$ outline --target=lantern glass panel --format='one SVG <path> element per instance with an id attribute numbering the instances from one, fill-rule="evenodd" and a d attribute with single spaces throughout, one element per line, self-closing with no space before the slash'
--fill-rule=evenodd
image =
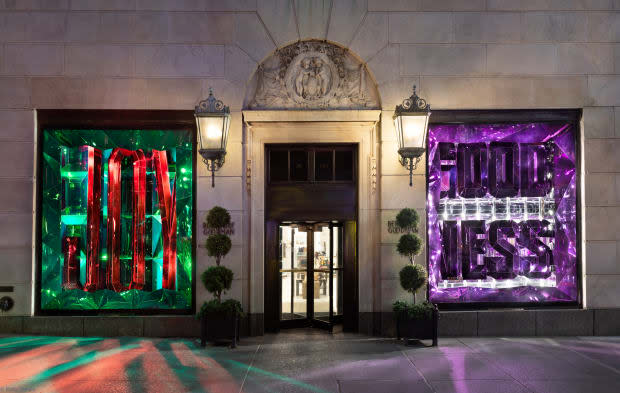
<path id="1" fill-rule="evenodd" d="M 225 150 L 228 124 L 228 116 L 200 116 L 196 118 L 200 132 L 201 149 L 220 149 Z"/>
<path id="2" fill-rule="evenodd" d="M 423 148 L 424 146 L 428 117 L 426 113 L 419 115 L 401 115 L 396 118 L 400 118 L 401 125 L 402 129 L 398 131 L 401 132 L 401 148 Z"/>

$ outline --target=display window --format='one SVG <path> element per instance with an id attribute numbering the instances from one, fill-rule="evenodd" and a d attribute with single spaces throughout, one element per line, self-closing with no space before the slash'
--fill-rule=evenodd
<path id="1" fill-rule="evenodd" d="M 194 204 L 194 130 L 44 129 L 40 132 L 39 183 L 39 216 L 40 246 L 39 265 L 40 311 L 91 310 L 163 310 L 192 311 L 194 256 L 193 249 Z"/>
<path id="2" fill-rule="evenodd" d="M 428 184 L 427 191 L 429 298 L 434 303 L 554 304 L 561 303 L 575 303 L 579 301 L 578 205 L 577 201 L 579 185 L 576 146 L 577 125 L 569 122 L 524 122 L 489 124 L 434 124 L 429 127 L 428 142 Z"/>

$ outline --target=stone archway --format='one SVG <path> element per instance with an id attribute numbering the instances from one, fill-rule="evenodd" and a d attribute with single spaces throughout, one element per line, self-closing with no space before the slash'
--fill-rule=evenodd
<path id="1" fill-rule="evenodd" d="M 270 109 L 375 109 L 381 108 L 379 93 L 366 65 L 347 49 L 326 41 L 309 40 L 297 42 L 277 50 L 262 63 L 258 67 L 248 85 L 244 102 L 244 108 L 253 110 Z"/>

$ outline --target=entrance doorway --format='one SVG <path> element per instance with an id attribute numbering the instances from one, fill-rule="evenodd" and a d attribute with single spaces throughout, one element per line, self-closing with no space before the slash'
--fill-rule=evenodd
<path id="1" fill-rule="evenodd" d="M 333 325 L 342 323 L 342 330 L 357 331 L 358 311 L 357 229 L 357 146 L 353 144 L 340 144 L 284 145 L 274 144 L 265 146 L 267 159 L 265 197 L 265 330 L 276 331 L 283 328 L 312 326 L 332 331 Z"/>
<path id="2" fill-rule="evenodd" d="M 343 257 L 342 242 L 343 228 L 341 223 L 335 222 L 311 223 L 306 221 L 297 223 L 280 223 L 279 228 L 279 252 L 281 292 L 280 327 L 289 327 L 312 326 L 332 330 L 334 324 L 342 322 L 343 308 Z"/>

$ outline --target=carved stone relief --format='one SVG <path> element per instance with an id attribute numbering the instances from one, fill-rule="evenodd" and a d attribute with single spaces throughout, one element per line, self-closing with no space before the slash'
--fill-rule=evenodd
<path id="1" fill-rule="evenodd" d="M 378 94 L 373 83 L 368 83 L 368 73 L 367 68 L 344 49 L 330 43 L 319 41 L 304 41 L 282 48 L 260 65 L 253 79 L 246 102 L 246 107 L 253 109 L 292 109 L 296 108 L 321 109 L 364 109 L 379 108 Z"/>

